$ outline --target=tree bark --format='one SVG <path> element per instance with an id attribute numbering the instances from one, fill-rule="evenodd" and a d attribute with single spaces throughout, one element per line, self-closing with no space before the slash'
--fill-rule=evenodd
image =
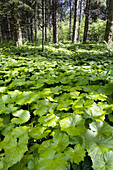
<path id="1" fill-rule="evenodd" d="M 75 8 L 74 15 L 74 19 L 73 32 L 72 42 L 75 44 L 76 43 L 77 35 L 77 26 L 78 12 L 78 4 L 79 0 L 75 0 Z"/>
<path id="2" fill-rule="evenodd" d="M 112 42 L 113 36 L 113 0 L 109 0 L 108 9 L 107 20 L 105 34 L 104 40 L 108 43 Z"/>
<path id="3" fill-rule="evenodd" d="M 48 4 L 47 0 L 45 0 L 45 16 L 44 14 L 45 18 L 45 41 L 47 41 L 47 12 L 48 8 L 47 10 L 48 6 L 47 2 Z"/>
<path id="4" fill-rule="evenodd" d="M 15 14 L 14 17 L 14 37 L 16 44 L 17 47 L 22 46 L 22 34 L 21 29 L 20 22 L 18 14 Z"/>
<path id="5" fill-rule="evenodd" d="M 15 2 L 13 2 L 12 15 L 13 22 L 13 26 L 14 32 L 13 30 L 14 34 L 14 40 L 16 43 L 16 45 L 17 47 L 22 46 L 22 33 L 20 24 L 20 20 L 19 13 L 17 9 L 18 9 L 18 4 Z"/>
<path id="6" fill-rule="evenodd" d="M 44 0 L 42 0 L 42 52 L 44 52 L 44 48 L 45 34 L 45 17 L 44 14 L 45 16 L 44 11 L 45 13 L 44 7 L 45 9 L 44 4 Z"/>
<path id="7" fill-rule="evenodd" d="M 50 33 L 49 40 L 51 43 L 52 33 L 51 28 L 52 26 L 51 21 L 51 17 L 52 11 L 51 13 L 52 9 L 52 7 L 51 9 L 52 5 L 51 0 L 49 0 L 50 7 L 49 12 L 49 17 L 48 15 L 49 19 L 49 31 Z"/>
<path id="8" fill-rule="evenodd" d="M 58 0 L 52 0 L 53 10 L 53 41 L 54 43 L 58 43 Z"/>
<path id="9" fill-rule="evenodd" d="M 10 41 L 11 39 L 11 29 L 10 22 L 11 24 L 9 16 L 7 14 L 7 29 L 8 27 L 7 36 L 7 40 Z"/>
<path id="10" fill-rule="evenodd" d="M 0 42 L 2 42 L 2 31 L 1 22 L 0 25 Z"/>
<path id="11" fill-rule="evenodd" d="M 85 15 L 85 21 L 84 32 L 83 39 L 83 43 L 87 43 L 86 42 L 88 38 L 88 34 L 89 24 L 90 10 L 90 0 L 86 0 L 86 4 Z"/>
<path id="12" fill-rule="evenodd" d="M 30 22 L 30 39 L 33 43 L 33 19 L 31 17 Z"/>
<path id="13" fill-rule="evenodd" d="M 69 25 L 70 35 L 70 40 L 72 40 L 72 36 L 71 33 L 72 35 L 71 31 L 71 26 L 72 28 L 71 24 L 72 14 L 72 9 L 71 4 L 72 6 L 71 1 L 72 0 L 69 0 L 70 10 Z"/>
<path id="14" fill-rule="evenodd" d="M 82 12 L 82 4 L 83 0 L 80 0 L 80 7 L 79 20 L 78 33 L 78 41 L 80 41 L 80 32 L 81 24 Z"/>
<path id="15" fill-rule="evenodd" d="M 37 10 L 38 12 L 38 5 L 36 1 L 35 8 L 35 42 L 37 45 L 38 35 L 38 15 Z"/>

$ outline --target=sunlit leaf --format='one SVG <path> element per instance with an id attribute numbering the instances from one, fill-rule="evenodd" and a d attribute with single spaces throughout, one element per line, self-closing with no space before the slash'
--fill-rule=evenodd
<path id="1" fill-rule="evenodd" d="M 26 122 L 30 119 L 30 115 L 29 111 L 25 110 L 24 110 L 20 109 L 22 110 L 17 111 L 11 114 L 14 114 L 12 115 L 19 118 L 14 118 L 12 119 L 12 123 L 19 124 L 25 123 Z"/>
<path id="2" fill-rule="evenodd" d="M 59 117 L 55 116 L 55 114 L 47 114 L 46 116 L 40 117 L 38 121 L 42 124 L 44 125 L 42 126 L 49 126 L 53 127 L 56 126 L 56 125 L 58 121 Z"/>
<path id="3" fill-rule="evenodd" d="M 83 116 L 72 114 L 70 116 L 65 118 L 61 120 L 60 121 L 61 130 L 66 132 L 70 135 L 75 136 L 80 135 L 85 131 L 84 120 L 82 117 Z"/>

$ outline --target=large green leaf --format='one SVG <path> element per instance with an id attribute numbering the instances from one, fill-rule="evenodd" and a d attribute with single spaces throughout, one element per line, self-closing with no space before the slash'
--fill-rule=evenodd
<path id="1" fill-rule="evenodd" d="M 3 168 L 4 160 L 3 156 L 1 159 L 0 157 L 0 169 L 2 170 Z"/>
<path id="2" fill-rule="evenodd" d="M 65 118 L 61 120 L 60 121 L 61 130 L 66 132 L 70 135 L 73 136 L 82 135 L 83 131 L 84 133 L 86 129 L 85 128 L 84 124 L 84 120 L 81 115 L 79 115 L 71 114 L 70 116 Z"/>
<path id="3" fill-rule="evenodd" d="M 104 101 L 107 99 L 107 96 L 103 94 L 94 94 L 94 92 L 91 94 L 90 94 L 88 98 L 92 98 L 91 99 Z"/>
<path id="4" fill-rule="evenodd" d="M 99 157 L 98 158 L 98 154 L 95 158 L 92 159 L 93 165 L 94 170 L 112 170 L 113 168 L 113 151 L 108 151 L 106 152 Z"/>
<path id="5" fill-rule="evenodd" d="M 64 154 L 62 153 L 60 153 L 56 154 L 56 151 L 51 149 L 47 149 L 46 151 L 39 155 L 39 163 L 37 167 L 37 170 L 39 169 L 42 170 L 40 169 L 47 170 L 45 169 L 52 170 L 66 170 L 67 160 Z"/>
<path id="6" fill-rule="evenodd" d="M 59 111 L 65 110 L 66 111 L 70 109 L 71 108 L 70 105 L 74 102 L 71 100 L 66 100 L 59 102 L 59 103 L 57 107 L 57 110 L 61 110 Z"/>
<path id="7" fill-rule="evenodd" d="M 83 161 L 85 156 L 85 152 L 84 147 L 79 144 L 78 144 L 74 146 L 74 149 L 73 149 L 69 147 L 66 149 L 65 153 L 68 160 L 71 161 L 72 164 L 73 162 L 78 164 L 82 161 Z"/>
<path id="8" fill-rule="evenodd" d="M 99 136 L 100 135 L 104 135 L 106 137 L 112 136 L 113 131 L 113 127 L 108 124 L 104 122 L 92 122 L 89 127 L 90 127 L 90 128 L 93 132 L 97 132 Z"/>
<path id="9" fill-rule="evenodd" d="M 8 87 L 0 87 L 0 93 L 2 93 L 6 92 L 7 88 Z"/>
<path id="10" fill-rule="evenodd" d="M 29 133 L 30 136 L 36 139 L 39 139 L 47 136 L 51 131 L 50 130 L 46 130 L 46 128 L 44 127 L 39 125 L 39 126 L 33 128 Z"/>
<path id="11" fill-rule="evenodd" d="M 104 121 L 106 112 L 104 111 L 103 110 L 103 109 L 99 107 L 95 102 L 91 107 L 85 110 L 85 112 L 86 112 L 84 116 L 85 118 L 89 118 L 93 119 L 97 121 Z"/>
<path id="12" fill-rule="evenodd" d="M 5 164 L 4 165 L 4 169 L 7 169 L 14 164 L 15 164 L 21 160 L 24 155 L 24 153 L 28 150 L 27 146 L 28 140 L 28 129 L 25 125 L 24 127 L 16 127 L 12 132 L 8 133 L 4 139 L 1 143 L 1 148 L 5 150 L 5 155 L 4 160 Z"/>
<path id="13" fill-rule="evenodd" d="M 9 103 L 10 101 L 10 96 L 8 95 L 4 95 L 3 94 L 2 99 L 4 103 Z"/>
<path id="14" fill-rule="evenodd" d="M 10 121 L 12 121 L 12 123 L 18 124 L 22 124 L 26 122 L 30 119 L 30 115 L 29 111 L 25 110 L 20 109 L 22 110 L 17 111 L 11 114 L 14 114 L 12 115 L 19 118 L 14 118 Z"/>
<path id="15" fill-rule="evenodd" d="M 59 117 L 54 114 L 48 114 L 45 116 L 41 117 L 38 119 L 39 123 L 43 124 L 43 126 L 47 126 L 52 127 L 56 126 L 57 123 L 59 119 Z"/>
<path id="16" fill-rule="evenodd" d="M 97 155 L 98 157 L 106 151 L 108 151 L 112 149 L 113 149 L 113 138 L 112 136 L 105 138 L 107 137 L 105 137 L 101 134 L 102 135 L 98 134 L 97 130 L 96 132 L 94 132 L 91 130 L 87 130 L 84 135 L 85 135 L 85 148 L 87 149 L 88 153 L 91 157 L 91 158 L 95 158 Z"/>
<path id="17" fill-rule="evenodd" d="M 57 146 L 55 142 L 54 144 L 52 139 L 50 139 L 45 141 L 39 146 L 38 151 L 39 153 L 43 153 L 44 152 L 48 149 L 56 150 L 55 149 Z"/>
<path id="18" fill-rule="evenodd" d="M 54 135 L 53 140 L 53 141 L 56 145 L 55 151 L 56 150 L 58 152 L 62 152 L 69 144 L 69 136 L 64 133 L 58 132 Z"/>

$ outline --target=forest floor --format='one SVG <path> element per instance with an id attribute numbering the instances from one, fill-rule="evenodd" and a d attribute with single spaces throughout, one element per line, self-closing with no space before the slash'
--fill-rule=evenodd
<path id="1" fill-rule="evenodd" d="M 58 168 L 62 170 L 72 169 L 85 170 L 92 169 L 96 170 L 102 168 L 113 169 L 113 86 L 113 52 L 104 44 L 79 44 L 73 45 L 68 43 L 50 44 L 45 46 L 45 52 L 41 52 L 41 46 L 36 46 L 29 43 L 19 48 L 17 48 L 9 44 L 0 44 L 0 97 L 0 150 L 0 169 L 7 170 L 10 166 L 11 170 L 26 169 L 51 169 L 58 170 Z"/>

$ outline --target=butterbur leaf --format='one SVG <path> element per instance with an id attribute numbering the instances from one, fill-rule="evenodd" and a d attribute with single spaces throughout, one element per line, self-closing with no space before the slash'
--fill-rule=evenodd
<path id="1" fill-rule="evenodd" d="M 10 101 L 10 96 L 9 95 L 6 95 L 2 96 L 2 99 L 4 103 L 9 103 Z"/>
<path id="2" fill-rule="evenodd" d="M 13 165 L 10 169 L 13 170 L 21 170 L 19 169 L 23 170 L 26 170 L 26 166 L 30 160 L 32 160 L 33 155 L 29 154 L 25 155 L 24 155 L 20 162 L 17 163 Z"/>
<path id="3" fill-rule="evenodd" d="M 61 130 L 66 132 L 70 135 L 73 136 L 82 135 L 82 133 L 86 130 L 84 124 L 84 120 L 81 115 L 70 114 L 72 115 L 61 120 L 60 121 Z"/>
<path id="4" fill-rule="evenodd" d="M 112 147 L 113 149 L 113 140 L 112 136 L 105 138 L 101 133 L 101 135 L 97 133 L 99 132 L 94 132 L 91 130 L 87 130 L 87 133 L 86 131 L 84 135 L 85 137 L 85 148 L 87 149 L 88 153 L 91 157 L 91 158 L 95 158 L 97 155 L 98 157 L 106 151 L 109 151 Z"/>
<path id="5" fill-rule="evenodd" d="M 49 108 L 51 105 L 50 101 L 46 99 L 45 100 L 41 100 L 37 101 L 37 104 L 35 105 L 33 105 L 33 109 L 37 109 L 32 113 L 35 115 L 43 116 L 44 115 L 48 112 Z"/>
<path id="6" fill-rule="evenodd" d="M 75 163 L 78 164 L 82 161 L 83 161 L 85 156 L 85 152 L 84 147 L 79 144 L 78 144 L 76 145 L 75 145 L 74 149 L 73 149 L 69 147 L 66 149 L 65 154 L 67 158 L 67 159 L 71 161 L 71 163 Z"/>
<path id="7" fill-rule="evenodd" d="M 84 100 L 83 99 L 80 99 L 76 100 L 73 104 L 72 109 L 75 110 L 81 108 L 83 108 Z"/>
<path id="8" fill-rule="evenodd" d="M 39 164 L 38 159 L 39 161 L 38 157 L 34 157 L 29 161 L 28 165 L 28 169 L 31 170 L 39 170 L 38 167 L 38 162 Z"/>
<path id="9" fill-rule="evenodd" d="M 4 157 L 0 158 L 0 169 L 2 170 L 3 168 Z"/>
<path id="10" fill-rule="evenodd" d="M 29 133 L 30 136 L 33 137 L 34 139 L 40 139 L 40 138 L 46 137 L 51 132 L 50 130 L 46 130 L 46 128 L 39 125 L 40 126 L 34 127 Z M 46 130 L 46 131 L 45 130 Z"/>
<path id="11" fill-rule="evenodd" d="M 5 155 L 4 160 L 5 164 L 4 165 L 4 169 L 7 169 L 21 160 L 24 155 L 24 153 L 28 150 L 27 146 L 28 140 L 28 128 L 25 126 L 21 127 L 18 127 L 14 128 L 12 132 L 10 132 L 6 135 L 4 139 L 1 143 L 0 145 L 5 151 Z"/>
<path id="12" fill-rule="evenodd" d="M 14 114 L 12 115 L 19 118 L 14 118 L 10 121 L 12 121 L 12 123 L 18 124 L 22 124 L 26 122 L 30 119 L 30 115 L 29 111 L 25 110 L 21 110 L 23 109 L 17 111 L 11 114 Z"/>
<path id="13" fill-rule="evenodd" d="M 6 113 L 6 107 L 4 103 L 5 102 L 0 102 L 0 114 L 4 112 L 5 111 Z"/>
<path id="14" fill-rule="evenodd" d="M 67 160 L 64 154 L 62 153 L 60 153 L 56 154 L 56 151 L 52 149 L 47 149 L 46 151 L 39 155 L 39 165 L 37 166 L 37 170 L 39 169 L 41 170 L 41 169 L 45 170 L 49 169 L 47 170 L 52 170 L 52 169 L 56 170 L 60 169 L 58 170 L 66 170 Z"/>
<path id="15" fill-rule="evenodd" d="M 42 126 L 52 126 L 52 127 L 56 126 L 56 125 L 58 121 L 59 117 L 58 117 L 54 114 L 47 114 L 46 116 L 40 117 L 38 121 L 40 121 L 38 122 L 44 125 Z"/>
<path id="16" fill-rule="evenodd" d="M 89 94 L 91 95 L 87 98 L 91 98 L 91 99 L 104 101 L 107 99 L 107 96 L 103 94 Z"/>
<path id="17" fill-rule="evenodd" d="M 13 165 L 14 164 L 15 164 L 21 160 L 24 155 L 24 153 L 28 150 L 26 145 L 20 144 L 22 145 L 17 145 L 16 147 L 12 147 L 8 149 L 6 149 L 5 153 L 5 157 L 4 162 L 5 160 L 6 166 L 4 168 L 4 169 L 9 167 Z"/>
<path id="18" fill-rule="evenodd" d="M 33 113 L 36 117 L 36 115 L 42 116 L 46 114 L 48 110 L 48 107 L 46 106 L 40 106 L 40 107 L 36 109 Z"/>
<path id="19" fill-rule="evenodd" d="M 91 118 L 97 121 L 104 121 L 105 117 L 105 113 L 107 112 L 103 111 L 103 109 L 101 109 L 95 102 L 91 107 L 85 110 L 86 113 L 84 115 L 85 118 Z"/>
<path id="20" fill-rule="evenodd" d="M 7 87 L 0 87 L 0 93 L 2 93 L 6 92 Z"/>
<path id="21" fill-rule="evenodd" d="M 78 97 L 80 93 L 81 92 L 76 91 L 72 91 L 71 93 L 70 91 L 70 95 L 72 99 L 74 99 L 78 98 Z"/>
<path id="22" fill-rule="evenodd" d="M 62 101 L 58 104 L 57 109 L 58 110 L 63 111 L 61 110 L 66 110 L 66 111 L 70 109 L 70 105 L 74 102 L 71 100 L 65 100 L 63 101 Z"/>
<path id="23" fill-rule="evenodd" d="M 69 144 L 69 136 L 64 133 L 56 133 L 54 136 L 53 141 L 56 145 L 55 151 L 56 150 L 58 152 L 62 152 Z"/>
<path id="24" fill-rule="evenodd" d="M 14 128 L 11 134 L 13 135 L 11 136 L 15 136 L 13 137 L 18 138 L 18 144 L 27 144 L 28 142 L 28 132 L 29 128 L 26 126 L 22 126 Z"/>
<path id="25" fill-rule="evenodd" d="M 49 140 L 44 141 L 39 147 L 38 150 L 39 153 L 43 153 L 44 152 L 48 149 L 50 149 L 54 150 L 56 148 L 56 144 L 52 142 L 54 141 L 51 139 Z"/>
<path id="26" fill-rule="evenodd" d="M 112 170 L 113 168 L 113 151 L 109 151 L 105 152 L 103 155 L 102 153 L 100 157 L 96 156 L 96 157 L 92 159 L 93 165 L 94 170 Z"/>
<path id="27" fill-rule="evenodd" d="M 106 136 L 108 136 L 106 137 L 112 136 L 113 131 L 113 127 L 108 124 L 104 122 L 92 122 L 92 124 L 91 122 L 89 126 L 90 128 L 93 132 L 97 132 L 99 136 L 100 135 L 102 134 Z"/>

